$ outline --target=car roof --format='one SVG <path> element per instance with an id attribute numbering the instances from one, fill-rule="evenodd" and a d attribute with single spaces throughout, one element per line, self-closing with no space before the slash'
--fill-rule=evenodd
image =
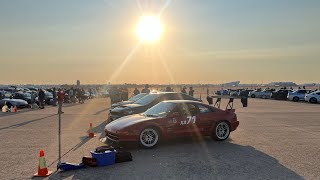
<path id="1" fill-rule="evenodd" d="M 205 104 L 203 103 L 198 101 L 190 100 L 167 100 L 165 101 L 161 101 L 164 102 L 179 103 L 192 103 Z"/>

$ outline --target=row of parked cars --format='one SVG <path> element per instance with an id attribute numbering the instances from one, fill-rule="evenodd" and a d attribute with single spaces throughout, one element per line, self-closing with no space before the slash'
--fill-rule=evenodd
<path id="1" fill-rule="evenodd" d="M 284 100 L 288 100 L 296 102 L 301 101 L 305 101 L 311 103 L 320 103 L 320 91 L 318 90 L 296 89 L 298 90 L 286 89 L 277 89 L 279 90 L 273 89 L 266 89 L 262 90 L 262 89 L 253 90 L 247 89 L 245 90 L 239 89 L 235 90 L 225 90 L 217 91 L 216 94 L 221 95 L 239 96 L 241 97 L 246 96 L 244 97 L 258 98 L 269 99 Z"/>
<path id="2" fill-rule="evenodd" d="M 4 88 L 0 88 L 0 104 L 1 108 L 5 103 L 10 107 L 12 106 L 16 106 L 19 108 L 24 108 L 29 106 L 29 105 L 34 103 L 39 104 L 38 95 L 38 88 L 30 87 L 26 88 L 16 87 L 2 87 Z M 53 103 L 53 97 L 52 90 L 48 89 L 44 89 L 45 95 L 45 96 L 44 100 L 45 104 L 50 105 Z"/>
<path id="3" fill-rule="evenodd" d="M 239 124 L 239 122 L 235 113 L 232 109 L 228 109 L 224 110 L 202 103 L 201 100 L 183 93 L 173 92 L 151 92 L 150 94 L 142 93 L 132 97 L 128 101 L 124 101 L 112 104 L 109 117 L 111 122 L 109 122 L 105 127 L 106 139 L 106 143 L 115 147 L 122 146 L 128 143 L 137 143 L 146 148 L 152 148 L 156 146 L 161 142 L 167 141 L 172 138 L 183 138 L 205 136 L 209 136 L 218 141 L 223 141 L 227 139 L 232 131 L 236 130 Z"/>

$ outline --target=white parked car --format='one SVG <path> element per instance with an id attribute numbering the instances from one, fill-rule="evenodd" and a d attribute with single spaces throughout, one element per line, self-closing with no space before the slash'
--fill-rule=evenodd
<path id="1" fill-rule="evenodd" d="M 320 103 L 320 91 L 317 91 L 313 92 L 309 94 L 305 95 L 305 101 L 312 103 Z"/>
<path id="2" fill-rule="evenodd" d="M 252 98 L 256 98 L 261 91 L 262 90 L 255 90 L 250 92 L 249 92 L 248 96 Z"/>
<path id="3" fill-rule="evenodd" d="M 300 89 L 298 90 L 294 90 L 296 91 L 290 92 L 288 94 L 287 99 L 291 101 L 295 101 L 296 102 L 305 100 L 305 95 L 310 93 L 311 91 L 312 90 Z"/>
<path id="4" fill-rule="evenodd" d="M 264 90 L 260 92 L 259 92 L 256 97 L 266 99 L 270 99 L 272 94 L 272 90 Z"/>
<path id="5" fill-rule="evenodd" d="M 257 90 L 249 92 L 249 95 L 248 96 L 252 98 L 260 98 L 267 99 L 271 98 L 271 97 L 273 90 L 271 89 L 267 89 L 262 91 L 261 90 Z"/>

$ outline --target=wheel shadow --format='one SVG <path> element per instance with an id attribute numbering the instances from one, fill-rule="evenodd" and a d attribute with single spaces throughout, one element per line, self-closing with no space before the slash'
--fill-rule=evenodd
<path id="1" fill-rule="evenodd" d="M 131 162 L 116 164 L 112 166 L 105 167 L 89 168 L 73 171 L 64 172 L 62 173 L 58 172 L 52 175 L 49 179 L 62 179 L 66 178 L 71 179 L 157 179 L 304 179 L 300 175 L 279 163 L 278 160 L 251 146 L 245 146 L 232 143 L 232 140 L 221 142 L 216 142 L 204 137 L 201 141 L 193 139 L 189 140 L 181 139 L 162 144 L 158 147 L 154 149 L 144 149 L 132 148 L 130 149 L 133 155 L 133 161 Z"/>

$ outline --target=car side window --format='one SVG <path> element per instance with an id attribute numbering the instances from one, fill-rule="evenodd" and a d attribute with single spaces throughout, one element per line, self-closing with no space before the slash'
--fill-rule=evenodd
<path id="1" fill-rule="evenodd" d="M 182 103 L 184 104 L 179 104 L 178 108 L 180 112 L 181 115 L 184 116 L 193 116 L 197 114 L 198 112 L 198 111 L 197 107 L 193 104 L 187 103 L 189 104 Z"/>
<path id="2" fill-rule="evenodd" d="M 320 92 L 318 92 L 317 95 L 320 95 Z"/>
<path id="3" fill-rule="evenodd" d="M 199 104 L 198 106 L 200 114 L 201 113 L 208 113 L 213 111 L 207 107 L 204 106 Z"/>

